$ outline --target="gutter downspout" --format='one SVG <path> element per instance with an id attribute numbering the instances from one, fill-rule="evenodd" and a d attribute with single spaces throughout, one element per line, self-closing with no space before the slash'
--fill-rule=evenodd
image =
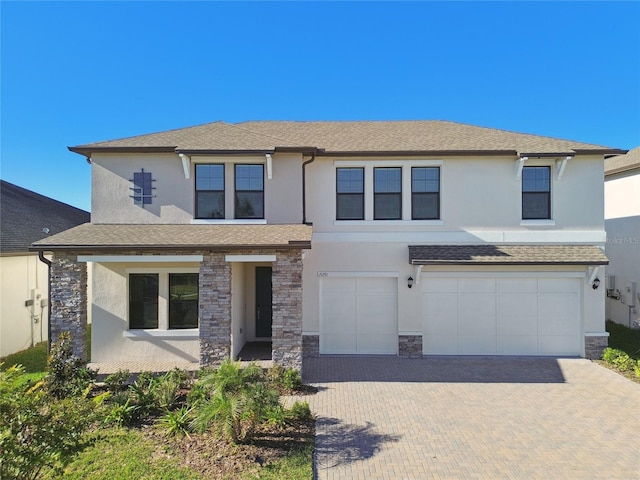
<path id="1" fill-rule="evenodd" d="M 312 225 L 312 222 L 307 222 L 306 215 L 306 166 L 314 161 L 316 156 L 316 152 L 314 149 L 311 154 L 311 158 L 302 164 L 302 199 L 303 219 L 302 223 L 305 225 Z"/>
<path id="2" fill-rule="evenodd" d="M 51 269 L 52 261 L 48 260 L 44 255 L 43 251 L 39 249 L 38 254 L 39 260 L 47 265 L 47 282 L 48 288 L 47 307 L 48 309 L 47 324 L 48 339 L 47 344 L 47 353 L 50 353 L 51 345 Z"/>

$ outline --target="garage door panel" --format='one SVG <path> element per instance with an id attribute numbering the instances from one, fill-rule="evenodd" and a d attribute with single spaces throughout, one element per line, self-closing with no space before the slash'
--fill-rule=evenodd
<path id="1" fill-rule="evenodd" d="M 537 294 L 538 288 L 538 280 L 534 278 L 516 278 L 502 279 L 499 280 L 500 290 L 503 293 L 528 293 Z"/>
<path id="2" fill-rule="evenodd" d="M 527 294 L 509 294 L 501 296 L 501 329 L 500 334 L 506 336 L 532 335 L 537 337 L 538 302 L 537 295 Z"/>
<path id="3" fill-rule="evenodd" d="M 534 355 L 538 353 L 538 339 L 537 335 L 503 335 L 500 339 L 501 341 L 499 346 L 498 353 L 504 355 Z"/>
<path id="4" fill-rule="evenodd" d="M 570 356 L 578 355 L 580 351 L 578 339 L 576 335 L 564 335 L 566 336 L 558 335 L 551 336 L 545 335 L 540 335 L 540 353 L 544 355 L 572 355 Z"/>
<path id="5" fill-rule="evenodd" d="M 558 278 L 543 278 L 539 280 L 539 293 L 544 294 L 560 294 L 564 293 L 575 294 L 579 294 L 579 283 L 576 279 Z"/>
<path id="6" fill-rule="evenodd" d="M 433 355 L 455 355 L 459 354 L 458 341 L 458 335 L 426 335 L 423 339 L 423 352 Z"/>
<path id="7" fill-rule="evenodd" d="M 572 295 L 542 295 L 539 299 L 540 320 L 539 321 L 539 330 L 542 335 L 570 335 L 575 333 L 575 319 L 578 314 L 576 297 Z"/>
<path id="8" fill-rule="evenodd" d="M 327 354 L 351 354 L 356 350 L 357 342 L 357 338 L 355 334 L 337 333 L 326 333 L 324 331 L 320 339 L 321 345 L 321 352 Z"/>
<path id="9" fill-rule="evenodd" d="M 323 330 L 327 333 L 338 333 L 343 332 L 348 334 L 350 333 L 355 335 L 356 331 L 356 305 L 355 298 L 343 293 L 325 293 L 322 307 L 323 325 Z"/>
<path id="10" fill-rule="evenodd" d="M 489 334 L 495 336 L 496 332 L 496 299 L 494 295 L 464 294 L 459 297 L 459 333 L 462 334 L 479 336 Z"/>
<path id="11" fill-rule="evenodd" d="M 359 297 L 357 307 L 358 312 L 357 319 L 357 330 L 374 334 L 395 334 L 397 330 L 395 318 L 396 318 L 397 306 L 395 301 L 395 297 L 381 296 L 376 297 Z"/>
<path id="12" fill-rule="evenodd" d="M 444 278 L 440 279 L 432 278 L 421 279 L 422 292 L 429 293 L 452 293 L 457 294 L 458 290 L 458 280 L 454 278 Z"/>
<path id="13" fill-rule="evenodd" d="M 496 293 L 496 280 L 488 278 L 461 278 L 458 280 L 459 290 L 460 292 L 469 293 Z"/>
<path id="14" fill-rule="evenodd" d="M 397 350 L 397 335 L 386 335 L 364 334 L 359 334 L 357 340 L 357 352 L 360 354 L 395 354 Z"/>
<path id="15" fill-rule="evenodd" d="M 458 342 L 459 346 L 459 353 L 470 355 L 495 355 L 497 352 L 497 338 L 495 334 L 491 335 L 460 335 Z"/>
<path id="16" fill-rule="evenodd" d="M 423 295 L 423 311 L 425 311 L 425 316 L 424 331 L 427 336 L 435 336 L 439 335 L 450 336 L 457 336 L 458 332 L 458 311 L 457 294 L 445 294 L 440 293 L 429 296 Z"/>

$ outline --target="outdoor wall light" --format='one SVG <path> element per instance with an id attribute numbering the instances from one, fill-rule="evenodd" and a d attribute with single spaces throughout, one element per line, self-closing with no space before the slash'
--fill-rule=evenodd
<path id="1" fill-rule="evenodd" d="M 593 280 L 592 284 L 592 288 L 595 290 L 598 289 L 599 285 L 600 285 L 600 281 L 598 277 L 597 277 Z"/>
<path id="2" fill-rule="evenodd" d="M 408 288 L 412 288 L 414 281 L 414 280 L 411 275 L 408 277 L 407 284 Z"/>

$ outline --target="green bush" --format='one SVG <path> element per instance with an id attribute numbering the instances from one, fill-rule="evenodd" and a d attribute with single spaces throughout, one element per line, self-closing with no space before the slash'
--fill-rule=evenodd
<path id="1" fill-rule="evenodd" d="M 291 415 L 295 420 L 301 421 L 305 421 L 313 419 L 313 414 L 311 412 L 308 402 L 304 401 L 305 402 L 295 401 L 290 409 Z"/>
<path id="2" fill-rule="evenodd" d="M 97 371 L 87 368 L 84 361 L 73 354 L 72 338 L 69 332 L 63 332 L 56 343 L 52 346 L 47 365 L 47 374 L 45 377 L 45 384 L 47 392 L 54 397 L 59 399 L 71 396 L 78 396 L 83 394 L 95 380 L 97 376 Z"/>
<path id="3" fill-rule="evenodd" d="M 189 437 L 189 433 L 192 431 L 193 417 L 192 412 L 194 411 L 189 407 L 183 406 L 173 411 L 167 411 L 165 415 L 159 418 L 157 422 L 158 426 L 164 429 L 166 436 L 173 436 L 180 435 Z"/>
<path id="4" fill-rule="evenodd" d="M 299 390 L 302 386 L 302 381 L 301 376 L 299 371 L 295 369 L 287 369 L 284 375 L 283 382 L 284 387 L 289 390 Z"/>
<path id="5" fill-rule="evenodd" d="M 24 378 L 24 367 L 16 365 L 0 373 L 0 451 L 2 459 L 0 463 L 0 479 L 32 480 L 38 478 L 45 468 L 49 468 L 60 473 L 75 454 L 83 448 L 82 434 L 95 419 L 96 404 L 85 397 L 55 399 L 47 394 L 47 387 L 42 380 L 32 387 Z"/>
<path id="6" fill-rule="evenodd" d="M 104 382 L 106 387 L 109 392 L 116 393 L 122 391 L 126 388 L 126 384 L 130 377 L 131 376 L 129 370 L 118 370 L 116 373 L 111 374 L 106 377 Z"/>

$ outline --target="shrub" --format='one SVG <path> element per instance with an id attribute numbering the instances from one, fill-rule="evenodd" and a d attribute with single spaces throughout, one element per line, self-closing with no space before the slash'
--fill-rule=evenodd
<path id="1" fill-rule="evenodd" d="M 604 349 L 602 356 L 602 358 L 605 362 L 609 363 L 613 363 L 615 359 L 621 356 L 622 355 L 626 355 L 626 353 L 620 349 L 616 349 L 608 347 Z"/>
<path id="2" fill-rule="evenodd" d="M 87 368 L 83 360 L 73 355 L 72 346 L 72 339 L 69 332 L 63 332 L 56 343 L 52 346 L 47 365 L 47 374 L 45 378 L 45 386 L 49 394 L 58 399 L 73 396 L 77 396 L 83 394 L 86 390 L 95 380 L 97 376 L 97 371 Z"/>
<path id="3" fill-rule="evenodd" d="M 0 465 L 0 478 L 25 479 L 36 479 L 46 466 L 60 473 L 76 453 L 83 448 L 82 434 L 94 419 L 95 404 L 84 397 L 55 399 L 47 395 L 46 385 L 42 381 L 33 386 L 24 380 L 24 370 L 19 364 L 0 373 L 0 450 L 2 458 Z"/>
<path id="4" fill-rule="evenodd" d="M 304 421 L 311 420 L 313 417 L 308 402 L 304 401 L 305 402 L 295 401 L 295 402 L 290 409 L 291 415 L 294 419 L 300 421 Z"/>
<path id="5" fill-rule="evenodd" d="M 105 386 L 109 392 L 116 393 L 122 391 L 126 388 L 125 385 L 130 378 L 130 374 L 129 370 L 118 370 L 117 372 L 109 375 L 105 378 Z"/>
<path id="6" fill-rule="evenodd" d="M 155 383 L 151 385 L 151 392 L 154 397 L 155 402 L 157 406 L 164 409 L 171 409 L 176 402 L 178 390 L 181 384 L 181 379 L 173 375 L 170 372 L 159 378 Z"/>
<path id="7" fill-rule="evenodd" d="M 189 437 L 189 434 L 192 430 L 192 426 L 193 418 L 192 414 L 193 410 L 189 407 L 183 406 L 174 411 L 169 411 L 163 416 L 159 418 L 157 424 L 165 430 L 165 436 L 171 436 L 180 435 Z"/>
<path id="8" fill-rule="evenodd" d="M 124 403 L 116 402 L 112 404 L 104 418 L 103 423 L 106 424 L 115 424 L 119 426 L 130 426 L 138 417 L 139 407 L 130 403 L 130 399 L 127 398 Z"/>
<path id="9" fill-rule="evenodd" d="M 302 386 L 302 381 L 301 376 L 299 371 L 295 369 L 287 369 L 284 375 L 283 382 L 284 387 L 289 390 L 299 390 Z"/>

